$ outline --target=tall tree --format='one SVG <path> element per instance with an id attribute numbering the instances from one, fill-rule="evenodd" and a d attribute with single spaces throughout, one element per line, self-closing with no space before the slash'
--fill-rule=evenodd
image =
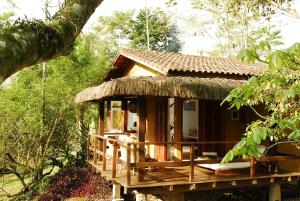
<path id="1" fill-rule="evenodd" d="M 10 24 L 5 23 L 0 25 L 0 82 L 1 82 L 12 74 L 21 69 L 28 66 L 63 55 L 70 53 L 76 38 L 89 18 L 100 4 L 103 0 L 93 0 L 89 1 L 85 0 L 65 0 L 64 3 L 56 14 L 52 18 L 48 23 L 38 20 L 29 20 L 25 19 L 16 21 Z"/>
<path id="2" fill-rule="evenodd" d="M 132 28 L 130 32 L 129 31 L 130 44 L 133 48 L 142 49 L 147 49 L 147 27 L 146 18 L 148 18 L 149 41 L 150 45 L 150 50 L 162 51 L 173 52 L 180 52 L 182 45 L 178 37 L 179 32 L 176 25 L 171 23 L 170 19 L 163 11 L 159 10 L 149 10 L 146 17 L 146 10 L 141 10 L 138 14 L 136 18 L 132 22 Z"/>
<path id="3" fill-rule="evenodd" d="M 109 43 L 111 47 L 112 51 L 116 53 L 120 48 L 130 48 L 142 49 L 147 50 L 146 18 L 146 14 L 145 10 L 139 10 L 135 18 L 135 12 L 132 10 L 125 12 L 115 12 L 112 16 L 106 17 L 100 17 L 97 25 L 95 28 L 97 36 L 107 44 Z M 149 10 L 148 18 L 150 46 L 151 50 L 161 51 L 176 52 L 180 51 L 182 44 L 179 39 L 179 33 L 175 24 L 171 23 L 170 19 L 163 11 L 157 10 Z"/>
<path id="4" fill-rule="evenodd" d="M 197 11 L 197 15 L 191 16 L 188 21 L 196 32 L 200 32 L 201 34 L 214 40 L 215 44 L 215 50 L 207 52 L 207 53 L 213 56 L 233 57 L 237 55 L 240 50 L 252 46 L 257 46 L 263 43 L 268 42 L 273 48 L 282 43 L 280 41 L 281 38 L 280 33 L 270 21 L 260 15 L 259 11 L 252 12 L 249 8 L 245 6 L 234 12 L 229 12 L 228 7 L 228 2 L 219 0 L 205 0 L 203 1 L 192 1 L 193 8 Z"/>
<path id="5" fill-rule="evenodd" d="M 102 16 L 98 18 L 98 22 L 94 28 L 94 36 L 98 38 L 99 40 L 103 41 L 103 45 L 108 46 L 110 46 L 110 48 L 112 56 L 113 56 L 118 52 L 120 48 L 124 48 L 129 47 L 129 33 L 131 32 L 132 26 L 132 20 L 134 16 L 134 10 L 130 10 L 125 12 L 119 11 L 114 12 L 112 16 Z"/>

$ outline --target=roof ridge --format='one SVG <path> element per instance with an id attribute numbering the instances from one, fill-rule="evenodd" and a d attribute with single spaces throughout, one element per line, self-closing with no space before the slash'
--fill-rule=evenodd
<path id="1" fill-rule="evenodd" d="M 196 55 L 191 55 L 180 53 L 169 52 L 151 51 L 142 50 L 126 49 L 121 49 L 117 55 L 112 65 L 118 68 L 125 65 L 126 60 L 130 60 L 148 67 L 156 71 L 165 75 L 169 75 L 170 72 L 178 72 L 183 74 L 188 73 L 199 73 L 218 74 L 242 76 L 249 76 L 258 75 L 266 69 L 266 65 L 260 62 L 252 63 L 248 63 L 240 61 L 238 59 L 230 57 L 229 58 L 219 57 L 200 56 Z M 111 71 L 114 69 L 111 67 Z M 113 76 L 114 79 L 117 76 Z M 201 76 L 200 74 L 197 75 Z"/>

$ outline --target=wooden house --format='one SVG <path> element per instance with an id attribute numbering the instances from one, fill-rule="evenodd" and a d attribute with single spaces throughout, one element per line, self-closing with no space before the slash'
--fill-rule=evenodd
<path id="1" fill-rule="evenodd" d="M 134 190 L 145 193 L 168 195 L 169 200 L 184 200 L 188 192 L 258 185 L 270 185 L 270 201 L 280 196 L 279 184 L 296 180 L 300 175 L 297 171 L 290 169 L 281 174 L 277 172 L 277 164 L 281 161 L 286 161 L 298 158 L 294 156 L 279 156 L 265 157 L 257 161 L 253 158 L 246 160 L 239 159 L 227 166 L 220 165 L 220 161 L 226 152 L 238 142 L 250 122 L 258 118 L 249 108 L 235 109 L 229 110 L 227 104 L 219 105 L 232 89 L 246 82 L 251 76 L 259 74 L 265 70 L 265 65 L 258 63 L 252 64 L 242 63 L 234 59 L 215 58 L 149 51 L 125 50 L 119 52 L 107 74 L 105 82 L 98 86 L 85 89 L 76 96 L 75 103 L 93 102 L 99 104 L 99 123 L 97 133 L 88 134 L 88 146 L 87 161 L 98 171 L 114 182 L 114 199 L 119 198 L 120 186 L 124 189 L 125 194 Z M 258 170 L 256 165 L 261 162 L 267 164 L 264 171 Z M 276 167 L 271 166 L 275 161 Z"/>

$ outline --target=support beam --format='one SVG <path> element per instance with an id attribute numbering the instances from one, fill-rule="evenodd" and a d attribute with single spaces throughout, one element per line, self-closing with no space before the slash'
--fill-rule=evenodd
<path id="1" fill-rule="evenodd" d="M 87 133 L 87 160 L 90 160 L 90 150 L 91 152 L 90 148 L 91 144 L 90 143 L 90 135 L 91 134 Z"/>
<path id="2" fill-rule="evenodd" d="M 99 105 L 99 118 L 98 131 L 98 135 L 103 136 L 104 136 L 104 117 L 105 119 L 104 108 L 105 110 L 104 102 L 100 102 Z"/>
<path id="3" fill-rule="evenodd" d="M 107 101 L 106 110 L 106 130 L 109 131 L 111 130 L 111 101 L 109 100 Z"/>
<path id="4" fill-rule="evenodd" d="M 103 136 L 104 136 L 104 127 L 105 111 L 105 106 L 103 101 L 102 100 L 99 104 L 99 115 L 98 130 L 98 135 Z M 103 140 L 100 140 L 100 151 L 103 151 Z M 100 160 L 103 160 L 103 156 L 100 156 Z"/>
<path id="5" fill-rule="evenodd" d="M 254 177 L 255 175 L 255 158 L 252 156 L 249 157 L 250 163 L 250 177 Z"/>
<path id="6" fill-rule="evenodd" d="M 129 144 L 127 144 L 126 151 L 126 172 L 127 186 L 130 186 L 131 184 L 131 145 Z"/>
<path id="7" fill-rule="evenodd" d="M 185 199 L 184 193 L 180 192 L 172 191 L 170 192 L 169 192 L 161 194 L 160 195 L 164 201 L 184 201 Z"/>
<path id="8" fill-rule="evenodd" d="M 113 152 L 112 167 L 112 178 L 115 178 L 116 176 L 116 170 L 117 160 L 118 146 L 117 142 L 114 142 L 113 145 Z"/>
<path id="9" fill-rule="evenodd" d="M 113 201 L 120 200 L 121 196 L 121 185 L 119 184 L 113 184 L 113 192 L 111 193 L 113 193 L 112 197 Z"/>
<path id="10" fill-rule="evenodd" d="M 105 140 L 103 140 L 103 162 L 102 167 L 103 165 L 103 171 L 106 171 L 106 163 L 107 155 L 106 157 L 107 153 L 107 141 Z"/>
<path id="11" fill-rule="evenodd" d="M 142 97 L 138 97 L 137 102 L 138 110 L 137 108 L 138 121 L 137 134 L 137 138 L 138 142 L 145 142 L 146 126 L 146 101 L 145 97 L 144 97 L 140 96 Z M 138 154 L 137 158 L 138 162 L 144 162 L 145 160 L 145 145 L 139 145 L 138 150 Z M 138 171 L 138 179 L 139 181 L 143 181 L 144 179 L 144 170 L 143 168 L 139 168 Z"/>
<path id="12" fill-rule="evenodd" d="M 194 149 L 195 151 L 194 145 L 191 145 L 190 148 L 190 167 L 189 178 L 189 182 L 193 182 L 194 172 Z"/>
<path id="13" fill-rule="evenodd" d="M 273 184 L 269 186 L 269 201 L 281 201 L 281 189 L 279 184 Z"/>
<path id="14" fill-rule="evenodd" d="M 175 111 L 174 118 L 174 142 L 181 142 L 182 140 L 182 133 L 183 127 L 182 129 L 183 123 L 183 100 L 178 98 L 175 98 L 174 107 Z M 176 160 L 181 160 L 182 158 L 182 149 L 181 145 L 174 145 L 174 156 Z"/>
<path id="15" fill-rule="evenodd" d="M 93 159 L 93 163 L 96 164 L 98 159 L 97 154 L 98 142 L 98 140 L 95 135 L 94 140 L 94 150 Z"/>
<path id="16" fill-rule="evenodd" d="M 152 97 L 147 97 L 146 103 L 147 105 L 147 118 L 146 116 L 147 122 L 147 141 L 152 142 L 156 142 L 156 127 L 155 120 L 156 122 L 155 115 L 155 107 L 154 98 Z M 150 156 L 150 157 L 155 158 L 155 145 L 149 145 L 149 149 L 148 152 Z"/>
<path id="17" fill-rule="evenodd" d="M 122 114 L 123 132 L 125 132 L 129 129 L 127 127 L 128 125 L 128 113 L 127 100 L 122 100 L 122 108 L 121 106 L 122 110 Z"/>

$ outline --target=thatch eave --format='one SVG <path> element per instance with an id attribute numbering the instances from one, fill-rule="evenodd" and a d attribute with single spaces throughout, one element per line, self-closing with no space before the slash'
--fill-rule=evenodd
<path id="1" fill-rule="evenodd" d="M 124 77 L 115 79 L 105 82 L 98 86 L 88 88 L 77 94 L 75 98 L 75 103 L 80 104 L 80 103 L 98 101 L 104 99 L 115 97 L 142 96 L 152 96 L 175 97 L 190 99 L 198 99 L 223 100 L 231 90 L 245 82 L 244 80 L 240 80 L 220 78 L 205 78 L 183 77 L 160 77 Z"/>

